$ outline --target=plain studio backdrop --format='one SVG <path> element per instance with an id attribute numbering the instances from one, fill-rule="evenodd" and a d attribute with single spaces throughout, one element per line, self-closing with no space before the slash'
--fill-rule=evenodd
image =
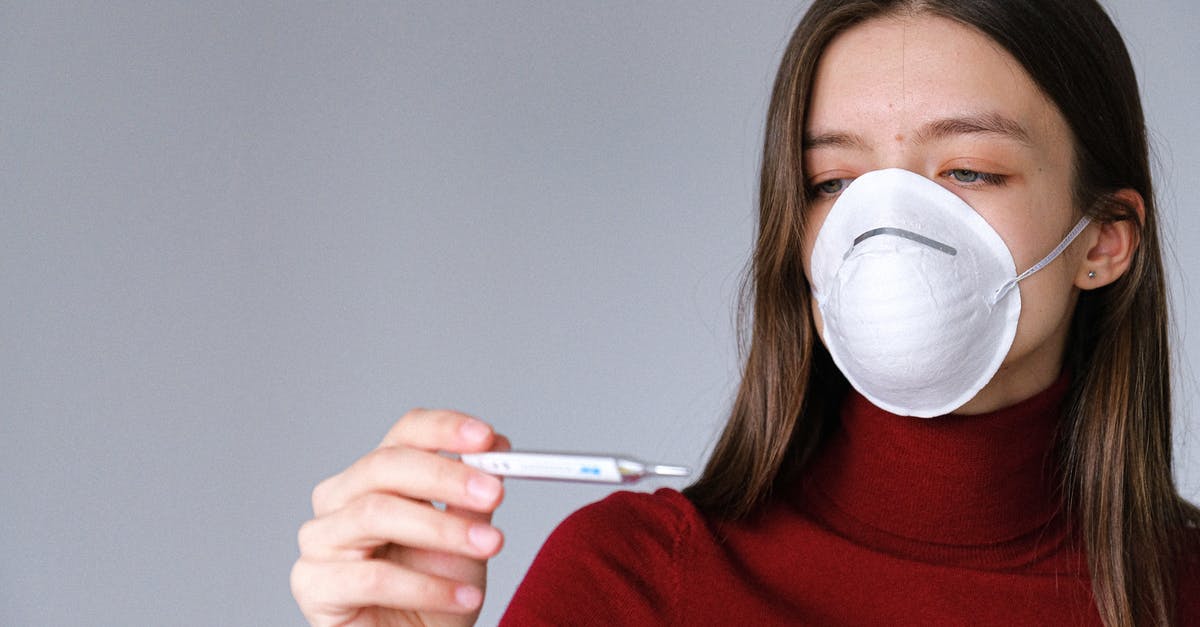
<path id="1" fill-rule="evenodd" d="M 733 319 L 738 282 L 754 233 L 756 176 L 766 101 L 781 52 L 803 9 L 803 2 L 547 2 L 70 3 L 0 2 L 0 625 L 295 625 L 303 622 L 287 588 L 298 526 L 309 517 L 311 488 L 370 449 L 410 407 L 452 407 L 486 418 L 521 448 L 620 452 L 662 462 L 701 466 L 729 407 L 738 376 Z M 1190 499 L 1200 497 L 1200 332 L 1200 211 L 1200 125 L 1195 123 L 1200 6 L 1188 0 L 1110 0 L 1139 70 L 1152 132 L 1172 288 L 1179 482 Z M 496 524 L 507 533 L 507 547 L 494 561 L 481 625 L 495 623 L 546 534 L 569 512 L 608 493 L 607 488 L 511 481 Z"/>

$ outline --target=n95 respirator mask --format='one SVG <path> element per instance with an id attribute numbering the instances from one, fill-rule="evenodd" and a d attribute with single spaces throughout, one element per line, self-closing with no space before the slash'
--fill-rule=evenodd
<path id="1" fill-rule="evenodd" d="M 1022 307 L 1018 283 L 1054 260 L 1089 223 L 1085 216 L 1051 253 L 1018 276 L 1013 256 L 997 232 L 959 196 L 919 174 L 896 168 L 863 173 L 840 193 L 817 236 L 811 259 L 812 286 L 823 320 L 823 340 L 837 366 L 857 390 L 878 407 L 903 416 L 932 417 L 952 412 L 973 398 L 996 374 L 1012 345 Z"/>

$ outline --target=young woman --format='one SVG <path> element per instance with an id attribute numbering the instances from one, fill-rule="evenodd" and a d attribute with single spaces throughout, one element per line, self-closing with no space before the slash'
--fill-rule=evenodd
<path id="1" fill-rule="evenodd" d="M 794 33 L 777 76 L 768 115 L 760 188 L 760 225 L 747 292 L 753 303 L 744 377 L 727 426 L 702 477 L 683 492 L 618 493 L 571 516 L 550 537 L 509 606 L 506 623 L 528 624 L 1026 624 L 1183 625 L 1200 623 L 1200 513 L 1177 494 L 1172 480 L 1166 302 L 1143 119 L 1134 73 L 1118 33 L 1095 0 L 816 0 Z M 503 495 L 499 481 L 436 453 L 505 449 L 509 443 L 483 422 L 455 412 L 414 410 L 399 421 L 376 450 L 313 490 L 315 518 L 303 526 L 291 585 L 302 610 L 314 625 L 471 624 L 482 600 L 486 560 L 500 549 L 501 535 L 487 523 Z"/>

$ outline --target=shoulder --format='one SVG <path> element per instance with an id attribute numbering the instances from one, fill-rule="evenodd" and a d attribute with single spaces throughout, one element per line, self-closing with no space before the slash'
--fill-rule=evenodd
<path id="1" fill-rule="evenodd" d="M 529 575 L 535 575 L 567 560 L 576 568 L 584 564 L 598 571 L 631 563 L 664 568 L 673 566 L 677 560 L 679 546 L 703 523 L 701 515 L 686 497 L 674 489 L 663 488 L 653 493 L 620 491 L 578 510 L 569 516 L 552 532 L 535 559 Z"/>
<path id="2" fill-rule="evenodd" d="M 702 522 L 700 514 L 682 494 L 672 489 L 661 489 L 654 493 L 618 492 L 580 509 L 569 516 L 554 530 L 538 553 L 508 607 L 502 624 L 525 625 L 587 624 L 592 620 L 611 625 L 661 624 L 673 615 L 680 585 L 681 561 L 680 550 Z"/>
<path id="3" fill-rule="evenodd" d="M 574 545 L 597 545 L 596 538 L 608 538 L 602 546 L 611 549 L 614 541 L 619 545 L 634 545 L 644 548 L 673 543 L 679 536 L 688 532 L 702 518 L 694 506 L 678 491 L 666 487 L 653 493 L 620 491 L 576 511 L 567 518 L 555 529 L 549 541 L 570 543 Z"/>

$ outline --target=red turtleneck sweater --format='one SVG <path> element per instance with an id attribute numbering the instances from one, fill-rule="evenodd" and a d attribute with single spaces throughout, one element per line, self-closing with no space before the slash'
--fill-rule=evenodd
<path id="1" fill-rule="evenodd" d="M 662 488 L 653 494 L 618 492 L 571 515 L 548 538 L 510 604 L 501 625 L 694 625 L 723 624 L 880 625 L 1100 625 L 1091 593 L 1085 556 L 1061 516 L 1050 449 L 1067 384 L 1065 377 L 1049 389 L 1010 408 L 984 415 L 921 419 L 890 415 L 854 393 L 846 400 L 840 427 L 800 482 L 749 520 L 730 522 L 703 515 L 677 491 Z M 1200 625 L 1200 570 L 1185 572 L 1179 590 L 1179 625 Z"/>

